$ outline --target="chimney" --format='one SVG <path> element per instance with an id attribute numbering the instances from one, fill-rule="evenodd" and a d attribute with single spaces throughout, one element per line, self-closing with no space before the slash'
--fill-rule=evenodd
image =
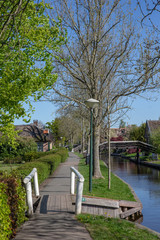
<path id="1" fill-rule="evenodd" d="M 33 120 L 33 124 L 36 126 L 38 126 L 38 120 Z"/>

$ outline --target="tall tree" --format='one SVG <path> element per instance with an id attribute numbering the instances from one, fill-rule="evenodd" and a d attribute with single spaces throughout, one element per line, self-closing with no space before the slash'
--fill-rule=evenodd
<path id="1" fill-rule="evenodd" d="M 119 128 L 125 128 L 126 124 L 122 118 L 120 121 Z"/>
<path id="2" fill-rule="evenodd" d="M 158 130 L 153 131 L 153 133 L 151 135 L 151 142 L 157 149 L 158 153 L 160 153 L 160 128 L 156 129 Z"/>
<path id="3" fill-rule="evenodd" d="M 139 65 L 138 45 L 138 39 L 135 33 L 132 22 L 132 18 L 129 12 L 130 8 L 129 1 L 113 0 L 115 1 L 99 0 L 70 0 L 61 0 L 59 1 L 52 1 L 54 5 L 58 15 L 62 20 L 61 27 L 67 29 L 68 33 L 68 40 L 62 48 L 63 51 L 59 52 L 56 57 L 57 71 L 59 75 L 58 81 L 53 87 L 54 92 L 60 95 L 61 99 L 66 98 L 67 104 L 81 105 L 84 106 L 85 99 L 92 98 L 97 99 L 100 103 L 99 108 L 94 109 L 94 177 L 101 177 L 99 162 L 99 152 L 100 128 L 108 113 L 108 109 L 113 113 L 120 110 L 119 103 L 128 97 L 134 94 L 139 94 L 145 90 L 157 87 L 157 82 L 153 77 L 149 69 L 144 67 L 143 63 Z M 109 91 L 109 102 L 107 98 Z M 107 106 L 109 103 L 109 109 Z"/>
<path id="4" fill-rule="evenodd" d="M 129 139 L 132 140 L 136 140 L 144 142 L 146 142 L 145 137 L 145 135 L 146 123 L 142 123 L 139 127 L 135 125 L 132 126 L 129 133 Z"/>
<path id="5" fill-rule="evenodd" d="M 141 1 L 137 0 L 137 3 L 139 7 L 141 14 L 141 25 L 143 29 L 143 31 L 146 30 L 147 34 L 143 36 L 144 40 L 145 53 L 143 57 L 143 61 L 147 62 L 147 67 L 151 69 L 152 69 L 152 73 L 156 73 L 159 72 L 160 68 L 160 30 L 159 23 L 158 19 L 160 18 L 160 2 L 159 0 L 153 1 L 155 0 L 143 0 Z"/>
<path id="6" fill-rule="evenodd" d="M 35 98 L 35 100 L 40 98 L 43 94 L 43 90 L 49 90 L 57 78 L 57 74 L 53 74 L 53 66 L 51 63 L 53 60 L 54 51 L 57 51 L 59 46 L 62 44 L 65 38 L 61 33 L 59 29 L 59 22 L 52 21 L 52 26 L 45 12 L 47 6 L 43 4 L 43 1 L 36 3 L 32 0 L 23 0 L 17 1 L 1 1 L 0 10 L 1 25 L 0 40 L 0 78 L 1 82 L 0 87 L 0 103 L 1 107 L 0 114 L 0 130 L 3 134 L 2 136 L 8 136 L 8 140 L 12 142 L 14 139 L 14 128 L 13 123 L 15 118 L 24 117 L 30 117 L 31 105 L 29 98 L 31 96 Z M 28 106 L 27 112 L 24 107 L 25 102 Z M 52 48 L 52 54 L 50 53 Z"/>

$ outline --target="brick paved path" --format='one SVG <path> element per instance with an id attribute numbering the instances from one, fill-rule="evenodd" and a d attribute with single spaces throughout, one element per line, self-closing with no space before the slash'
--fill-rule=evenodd
<path id="1" fill-rule="evenodd" d="M 73 153 L 69 153 L 69 157 L 66 162 L 61 164 L 53 175 L 48 179 L 44 185 L 40 190 L 41 200 L 35 214 L 33 216 L 30 220 L 24 223 L 17 234 L 14 240 L 37 240 L 41 239 L 45 240 L 58 239 L 70 240 L 74 239 L 79 240 L 83 239 L 92 240 L 89 234 L 82 224 L 79 223 L 75 218 L 74 211 L 76 207 L 71 204 L 70 191 L 70 166 L 77 168 L 78 163 L 80 159 Z"/>

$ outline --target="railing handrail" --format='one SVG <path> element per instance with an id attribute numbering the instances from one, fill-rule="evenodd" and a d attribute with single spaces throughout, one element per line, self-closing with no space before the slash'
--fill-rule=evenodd
<path id="1" fill-rule="evenodd" d="M 80 174 L 78 170 L 73 167 L 69 168 L 77 175 L 79 181 L 84 182 L 84 178 L 83 175 Z"/>
<path id="2" fill-rule="evenodd" d="M 37 169 L 35 168 L 33 168 L 33 169 L 29 175 L 25 177 L 23 181 L 25 185 L 26 191 L 26 201 L 28 208 L 28 216 L 31 216 L 33 213 L 33 207 L 32 192 L 32 187 L 31 180 L 33 177 L 34 183 L 34 189 L 36 197 L 40 196 L 39 195 L 39 192 L 38 177 Z"/>
<path id="3" fill-rule="evenodd" d="M 24 178 L 23 182 L 26 184 L 33 178 L 35 173 L 37 170 L 38 169 L 34 168 L 33 169 L 30 173 L 29 175 Z"/>
<path id="4" fill-rule="evenodd" d="M 71 177 L 70 192 L 72 194 L 74 194 L 75 188 L 75 174 L 78 178 L 77 184 L 77 188 L 76 201 L 75 208 L 75 214 L 80 214 L 81 212 L 82 204 L 82 200 L 83 188 L 84 178 L 78 171 L 78 170 L 73 167 L 70 167 L 71 173 Z"/>

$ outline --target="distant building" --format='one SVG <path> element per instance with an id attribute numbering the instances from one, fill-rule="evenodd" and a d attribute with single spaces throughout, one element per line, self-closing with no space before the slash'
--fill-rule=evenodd
<path id="1" fill-rule="evenodd" d="M 15 126 L 15 130 L 21 131 L 18 134 L 19 136 L 29 138 L 33 138 L 37 144 L 37 150 L 40 152 L 45 152 L 51 150 L 53 146 L 53 136 L 49 131 L 49 129 L 44 129 L 38 126 L 38 119 L 31 124 L 25 125 L 17 125 Z"/>
<path id="2" fill-rule="evenodd" d="M 131 126 L 128 126 L 124 128 L 110 128 L 110 140 L 112 141 L 116 141 L 116 139 L 119 139 L 119 141 L 128 140 L 129 137 L 129 133 Z M 107 131 L 108 131 L 106 127 L 103 130 L 102 128 L 101 135 L 101 143 L 107 141 Z"/>
<path id="3" fill-rule="evenodd" d="M 150 138 L 152 133 L 159 128 L 160 128 L 160 120 L 147 120 L 146 123 L 145 136 L 147 144 L 148 143 L 150 143 Z"/>

